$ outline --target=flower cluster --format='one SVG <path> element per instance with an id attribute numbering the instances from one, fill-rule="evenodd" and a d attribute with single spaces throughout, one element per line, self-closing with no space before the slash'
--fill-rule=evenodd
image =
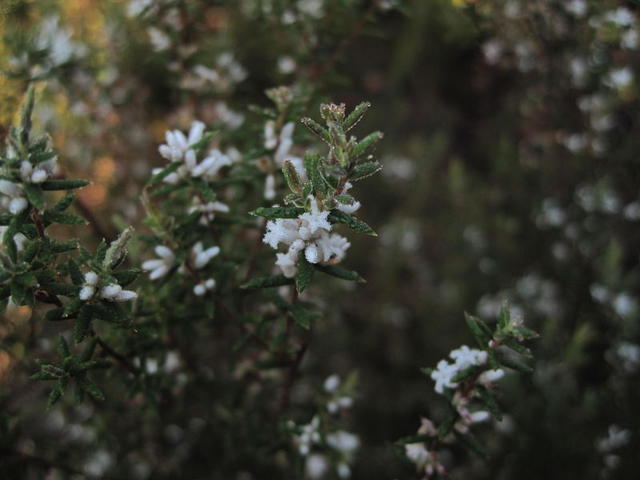
<path id="1" fill-rule="evenodd" d="M 492 415 L 498 420 L 502 418 L 493 392 L 495 382 L 504 377 L 505 373 L 504 367 L 527 369 L 529 368 L 510 360 L 500 348 L 504 344 L 515 352 L 528 355 L 527 349 L 518 343 L 525 339 L 535 337 L 535 333 L 524 327 L 520 317 L 512 318 L 507 306 L 502 306 L 498 324 L 493 332 L 482 320 L 468 315 L 466 319 L 468 325 L 481 349 L 470 348 L 465 345 L 450 352 L 449 357 L 453 362 L 444 359 L 438 362 L 436 369 L 427 371 L 435 384 L 435 391 L 446 398 L 449 403 L 452 416 L 440 429 L 436 429 L 431 419 L 423 418 L 417 433 L 421 441 L 415 441 L 415 437 L 404 443 L 404 454 L 416 467 L 419 473 L 426 478 L 445 474 L 445 468 L 440 462 L 439 452 L 443 443 L 450 443 L 456 439 L 463 439 L 466 444 L 476 444 L 470 432 L 470 427 L 475 424 L 488 421 Z"/>
<path id="2" fill-rule="evenodd" d="M 334 264 L 343 260 L 350 245 L 346 238 L 336 233 L 331 233 L 332 225 L 328 220 L 329 210 L 322 210 L 316 197 L 309 196 L 310 211 L 300 214 L 298 218 L 292 219 L 285 219 L 281 218 L 269 221 L 266 227 L 266 232 L 263 239 L 264 243 L 269 244 L 272 248 L 277 249 L 281 243 L 288 247 L 286 253 L 277 253 L 276 265 L 280 268 L 286 277 L 291 278 L 297 274 L 297 265 L 301 254 L 305 256 L 306 261 L 312 264 Z"/>
<path id="3" fill-rule="evenodd" d="M 175 184 L 186 178 L 201 178 L 207 181 L 212 181 L 223 167 L 231 165 L 233 161 L 218 149 L 211 149 L 205 158 L 198 162 L 198 144 L 207 140 L 204 136 L 205 125 L 201 122 L 194 120 L 187 135 L 179 130 L 167 131 L 165 136 L 166 144 L 159 146 L 159 152 L 163 157 L 171 162 L 178 162 L 176 170 L 163 177 L 163 181 L 170 184 Z M 161 173 L 162 169 L 154 169 L 153 174 Z M 200 145 L 201 149 L 207 145 Z"/>
<path id="4" fill-rule="evenodd" d="M 98 274 L 92 271 L 84 273 L 84 283 L 79 293 L 79 299 L 85 301 L 91 300 L 95 295 L 98 290 L 99 292 L 99 297 L 105 300 L 122 302 L 132 300 L 137 298 L 137 293 L 130 290 L 125 290 L 117 283 L 109 283 L 101 287 L 99 286 L 100 280 Z"/>
<path id="5" fill-rule="evenodd" d="M 167 275 L 177 263 L 175 252 L 165 245 L 157 245 L 154 250 L 159 258 L 148 260 L 142 263 L 142 269 L 149 272 L 149 280 L 157 280 Z M 200 241 L 192 246 L 189 260 L 179 265 L 178 272 L 184 274 L 188 273 L 189 267 L 199 270 L 207 266 L 210 260 L 217 256 L 220 252 L 220 248 L 216 246 L 205 248 Z M 207 279 L 197 284 L 193 290 L 196 295 L 201 296 L 205 294 L 207 290 L 213 289 L 216 283 L 214 279 Z"/>

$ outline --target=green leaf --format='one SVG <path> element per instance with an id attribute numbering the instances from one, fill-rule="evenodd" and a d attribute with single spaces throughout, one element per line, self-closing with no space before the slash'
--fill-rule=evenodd
<path id="1" fill-rule="evenodd" d="M 45 316 L 45 320 L 50 321 L 58 321 L 63 319 L 64 309 L 63 307 L 56 307 L 46 312 Z"/>
<path id="2" fill-rule="evenodd" d="M 319 170 L 321 167 L 319 155 L 315 154 L 307 153 L 304 158 L 304 162 L 305 170 L 312 186 L 312 192 L 316 195 L 325 193 L 327 189 L 327 185 L 324 180 Z"/>
<path id="3" fill-rule="evenodd" d="M 488 326 L 481 320 L 474 316 L 470 315 L 465 312 L 465 321 L 480 348 L 484 350 L 487 349 L 492 338 L 492 333 Z"/>
<path id="4" fill-rule="evenodd" d="M 304 208 L 294 207 L 273 207 L 267 208 L 263 207 L 259 207 L 254 211 L 249 214 L 262 217 L 269 219 L 286 218 L 296 218 L 305 212 Z"/>
<path id="5" fill-rule="evenodd" d="M 253 279 L 245 283 L 240 286 L 241 289 L 255 289 L 275 287 L 286 285 L 290 285 L 294 283 L 294 281 L 292 278 L 288 278 L 283 275 L 267 275 L 269 276 L 264 276 Z"/>
<path id="6" fill-rule="evenodd" d="M 41 284 L 41 288 L 49 293 L 54 295 L 73 296 L 77 295 L 79 290 L 77 285 L 61 283 L 48 283 L 44 284 Z"/>
<path id="7" fill-rule="evenodd" d="M 96 400 L 103 401 L 105 397 L 101 390 L 92 382 L 89 379 L 85 378 L 79 382 L 79 386 L 87 393 Z"/>
<path id="8" fill-rule="evenodd" d="M 74 239 L 70 240 L 61 241 L 55 240 L 49 240 L 49 248 L 52 253 L 58 254 L 67 252 L 75 250 L 78 248 L 78 241 Z"/>
<path id="9" fill-rule="evenodd" d="M 347 225 L 351 229 L 359 233 L 362 233 L 373 236 L 377 236 L 376 232 L 367 224 L 354 216 L 341 211 L 337 209 L 332 209 L 328 217 L 331 223 L 339 223 Z"/>
<path id="10" fill-rule="evenodd" d="M 77 264 L 73 259 L 69 259 L 67 263 L 67 268 L 70 277 L 73 283 L 78 286 L 84 284 L 84 277 L 79 268 Z"/>
<path id="11" fill-rule="evenodd" d="M 365 153 L 368 149 L 383 138 L 382 132 L 374 132 L 367 136 L 357 144 L 356 144 L 351 153 L 354 158 L 358 157 Z"/>
<path id="12" fill-rule="evenodd" d="M 71 353 L 67 342 L 65 338 L 61 335 L 58 337 L 58 341 L 56 347 L 57 353 L 63 358 L 67 358 L 71 356 Z"/>
<path id="13" fill-rule="evenodd" d="M 314 268 L 328 275 L 339 278 L 345 280 L 361 283 L 366 283 L 366 280 L 357 273 L 357 272 L 350 270 L 338 265 L 321 265 L 315 264 Z"/>
<path id="14" fill-rule="evenodd" d="M 133 227 L 129 227 L 120 234 L 116 240 L 111 243 L 105 254 L 102 264 L 103 268 L 110 270 L 118 265 L 123 260 L 127 253 L 127 246 L 133 235 Z"/>
<path id="15" fill-rule="evenodd" d="M 73 202 L 76 196 L 75 192 L 68 192 L 50 209 L 45 213 L 53 211 L 60 213 L 66 211 L 70 206 Z"/>
<path id="16" fill-rule="evenodd" d="M 368 102 L 362 102 L 354 108 L 352 112 L 348 115 L 343 124 L 343 127 L 346 132 L 355 126 L 362 118 L 366 112 L 372 105 Z"/>
<path id="17" fill-rule="evenodd" d="M 45 207 L 44 196 L 42 189 L 34 184 L 28 183 L 23 183 L 23 188 L 27 198 L 32 205 L 41 211 Z"/>
<path id="18" fill-rule="evenodd" d="M 348 176 L 350 181 L 358 181 L 371 176 L 377 173 L 382 169 L 382 165 L 377 161 L 371 161 L 358 164 L 352 168 Z"/>
<path id="19" fill-rule="evenodd" d="M 48 398 L 48 408 L 52 407 L 60 398 L 63 395 L 64 391 L 62 384 L 63 383 L 59 380 L 51 392 Z"/>
<path id="20" fill-rule="evenodd" d="M 41 185 L 42 190 L 48 191 L 63 190 L 70 190 L 80 188 L 86 186 L 91 182 L 81 179 L 59 179 L 57 180 L 50 180 L 43 183 Z"/>
<path id="21" fill-rule="evenodd" d="M 298 174 L 295 168 L 289 160 L 285 160 L 282 170 L 286 182 L 288 186 L 291 191 L 299 194 L 302 193 L 302 184 Z"/>
<path id="22" fill-rule="evenodd" d="M 44 151 L 33 153 L 29 155 L 29 162 L 36 165 L 49 160 L 56 156 L 57 152 L 54 150 L 47 150 Z"/>
<path id="23" fill-rule="evenodd" d="M 310 118 L 305 117 L 301 119 L 301 123 L 307 127 L 310 131 L 316 135 L 321 139 L 327 143 L 331 144 L 332 140 L 328 130 L 324 127 Z"/>
<path id="24" fill-rule="evenodd" d="M 298 269 L 295 278 L 295 283 L 297 292 L 301 293 L 307 288 L 311 281 L 315 270 L 312 264 L 308 262 L 304 254 L 303 250 L 300 254 L 298 264 Z"/>
<path id="25" fill-rule="evenodd" d="M 67 225 L 86 225 L 87 221 L 82 217 L 78 215 L 72 213 L 49 209 L 51 210 L 46 210 L 43 216 L 45 222 L 51 223 L 55 223 Z"/>
<path id="26" fill-rule="evenodd" d="M 117 272 L 113 273 L 113 277 L 116 279 L 117 283 L 123 287 L 127 286 L 134 281 L 138 277 L 142 270 L 138 268 L 129 268 L 131 269 L 124 270 Z"/>
<path id="27" fill-rule="evenodd" d="M 79 311 L 76 320 L 74 324 L 74 339 L 76 343 L 82 342 L 88 333 L 89 333 L 93 311 L 90 305 L 84 305 Z"/>
<path id="28" fill-rule="evenodd" d="M 482 402 L 491 413 L 498 421 L 502 420 L 502 413 L 497 401 L 495 397 L 491 391 L 481 385 L 477 386 L 477 391 L 479 392 L 480 398 Z"/>
<path id="29" fill-rule="evenodd" d="M 308 310 L 303 306 L 299 304 L 294 304 L 289 307 L 294 321 L 297 325 L 306 330 L 310 329 L 313 322 L 315 320 L 320 316 L 317 312 Z"/>

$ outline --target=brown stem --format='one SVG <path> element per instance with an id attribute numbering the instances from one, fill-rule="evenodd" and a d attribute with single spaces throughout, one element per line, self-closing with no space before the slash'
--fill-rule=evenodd
<path id="1" fill-rule="evenodd" d="M 134 375 L 136 376 L 139 374 L 139 370 L 135 366 L 131 364 L 127 358 L 113 350 L 113 349 L 100 338 L 96 336 L 97 343 L 107 355 L 115 359 L 119 364 L 125 368 Z"/>
<path id="2" fill-rule="evenodd" d="M 293 360 L 290 368 L 288 372 L 287 379 L 285 383 L 280 401 L 280 411 L 282 412 L 288 408 L 290 401 L 291 391 L 299 375 L 299 369 L 305 354 L 308 348 L 309 341 L 305 340 L 296 354 Z"/>

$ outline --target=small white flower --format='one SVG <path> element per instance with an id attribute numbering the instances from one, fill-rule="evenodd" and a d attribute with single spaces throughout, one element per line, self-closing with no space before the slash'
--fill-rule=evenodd
<path id="1" fill-rule="evenodd" d="M 94 272 L 93 271 L 89 271 L 84 274 L 84 278 L 85 284 L 92 286 L 98 285 L 97 284 L 99 279 L 98 275 Z"/>
<path id="2" fill-rule="evenodd" d="M 95 287 L 86 285 L 81 288 L 81 289 L 79 293 L 79 299 L 83 301 L 84 301 L 88 300 L 94 296 L 96 290 Z"/>
<path id="3" fill-rule="evenodd" d="M 213 290 L 211 289 L 215 288 L 216 283 L 214 279 L 211 278 L 201 282 L 195 286 L 193 290 L 195 295 L 199 296 L 203 296 L 208 290 Z"/>
<path id="4" fill-rule="evenodd" d="M 307 474 L 309 478 L 314 479 L 320 479 L 325 475 L 329 468 L 329 464 L 325 456 L 318 454 L 308 455 L 305 465 L 305 469 Z"/>
<path id="5" fill-rule="evenodd" d="M 344 431 L 336 431 L 326 435 L 326 441 L 328 445 L 344 455 L 351 455 L 360 445 L 360 441 L 357 435 Z"/>
<path id="6" fill-rule="evenodd" d="M 28 201 L 22 197 L 17 197 L 10 200 L 9 209 L 10 213 L 16 215 L 20 213 L 26 209 L 28 205 Z"/>
<path id="7" fill-rule="evenodd" d="M 116 284 L 108 284 L 101 289 L 100 294 L 102 298 L 107 299 L 113 299 L 122 291 L 122 287 L 120 285 Z"/>
<path id="8" fill-rule="evenodd" d="M 175 255 L 168 247 L 161 245 L 155 247 L 155 253 L 161 258 L 145 261 L 142 265 L 142 270 L 150 271 L 149 278 L 151 280 L 156 280 L 166 275 L 174 265 L 175 259 Z"/>
<path id="9" fill-rule="evenodd" d="M 194 261 L 194 266 L 196 269 L 200 269 L 207 265 L 210 260 L 219 254 L 220 248 L 216 246 L 204 249 L 202 242 L 197 242 L 192 248 L 192 254 Z"/>
<path id="10" fill-rule="evenodd" d="M 340 379 L 338 375 L 334 374 L 328 377 L 327 377 L 324 383 L 324 390 L 327 392 L 333 392 L 337 390 L 340 384 Z"/>
<path id="11" fill-rule="evenodd" d="M 491 369 L 493 370 L 488 370 L 479 375 L 478 379 L 479 383 L 485 385 L 489 385 L 500 379 L 505 376 L 505 371 L 502 369 Z"/>
<path id="12" fill-rule="evenodd" d="M 275 176 L 272 174 L 268 174 L 265 179 L 264 196 L 265 200 L 272 200 L 276 197 L 275 182 Z"/>

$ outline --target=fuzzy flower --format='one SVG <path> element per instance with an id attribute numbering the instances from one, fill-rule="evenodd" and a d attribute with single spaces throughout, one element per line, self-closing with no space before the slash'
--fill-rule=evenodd
<path id="1" fill-rule="evenodd" d="M 277 253 L 276 265 L 280 267 L 284 275 L 290 278 L 296 275 L 297 269 L 297 264 L 300 254 L 304 251 L 305 260 L 313 264 L 332 264 L 340 262 L 346 255 L 346 251 L 350 246 L 348 240 L 340 235 L 330 233 L 332 227 L 328 220 L 329 211 L 320 209 L 317 199 L 310 196 L 311 211 L 302 214 L 296 219 L 279 219 L 271 220 L 267 224 L 263 242 L 269 244 L 272 248 L 277 249 L 281 243 L 289 247 L 286 253 Z"/>
<path id="2" fill-rule="evenodd" d="M 187 136 L 182 132 L 178 130 L 171 130 L 166 132 L 165 137 L 166 144 L 164 144 L 159 147 L 159 151 L 162 156 L 168 160 L 174 162 L 182 161 L 191 146 L 201 140 L 203 135 L 205 126 L 202 122 L 194 121 Z"/>
<path id="3" fill-rule="evenodd" d="M 79 293 L 79 299 L 84 301 L 88 300 L 94 296 L 99 279 L 97 273 L 90 271 L 84 274 L 84 283 Z"/>
<path id="4" fill-rule="evenodd" d="M 22 161 L 20 165 L 20 176 L 24 182 L 38 184 L 43 183 L 58 171 L 57 158 L 56 156 L 46 161 L 35 165 L 26 160 Z"/>
<path id="5" fill-rule="evenodd" d="M 305 456 L 309 454 L 313 445 L 319 443 L 321 439 L 319 431 L 320 421 L 319 417 L 315 416 L 310 423 L 302 426 L 301 431 L 295 438 L 294 440 L 297 446 L 300 455 Z"/>
<path id="6" fill-rule="evenodd" d="M 415 464 L 418 471 L 424 474 L 426 478 L 430 478 L 435 474 L 441 475 L 444 474 L 444 467 L 438 461 L 436 452 L 429 451 L 426 447 L 424 443 L 413 443 L 405 445 L 405 454 L 410 461 Z"/>
<path id="7" fill-rule="evenodd" d="M 203 296 L 206 292 L 215 288 L 216 283 L 214 279 L 210 278 L 195 285 L 193 291 L 195 295 L 199 296 Z"/>
<path id="8" fill-rule="evenodd" d="M 105 300 L 122 302 L 130 300 L 137 298 L 137 293 L 133 291 L 129 290 L 124 290 L 119 284 L 115 283 L 111 283 L 103 287 L 100 291 L 100 297 Z"/>
<path id="9" fill-rule="evenodd" d="M 192 248 L 192 256 L 195 269 L 200 269 L 206 266 L 210 260 L 219 254 L 220 248 L 216 246 L 204 249 L 202 242 L 197 242 Z"/>
<path id="10" fill-rule="evenodd" d="M 199 223 L 204 226 L 206 226 L 215 219 L 216 213 L 227 213 L 230 211 L 229 206 L 219 201 L 203 203 L 198 197 L 194 197 L 192 206 L 189 208 L 188 213 L 201 212 Z"/>
<path id="11" fill-rule="evenodd" d="M 0 193 L 1 193 L 10 199 L 6 206 L 10 213 L 14 215 L 17 215 L 28 207 L 28 202 L 24 196 L 23 188 L 20 185 L 4 179 L 0 179 Z"/>
<path id="12" fill-rule="evenodd" d="M 150 272 L 149 277 L 150 280 L 155 280 L 163 277 L 168 273 L 175 263 L 175 256 L 172 250 L 167 247 L 162 245 L 157 245 L 154 250 L 159 258 L 146 261 L 142 264 L 142 269 Z"/>

